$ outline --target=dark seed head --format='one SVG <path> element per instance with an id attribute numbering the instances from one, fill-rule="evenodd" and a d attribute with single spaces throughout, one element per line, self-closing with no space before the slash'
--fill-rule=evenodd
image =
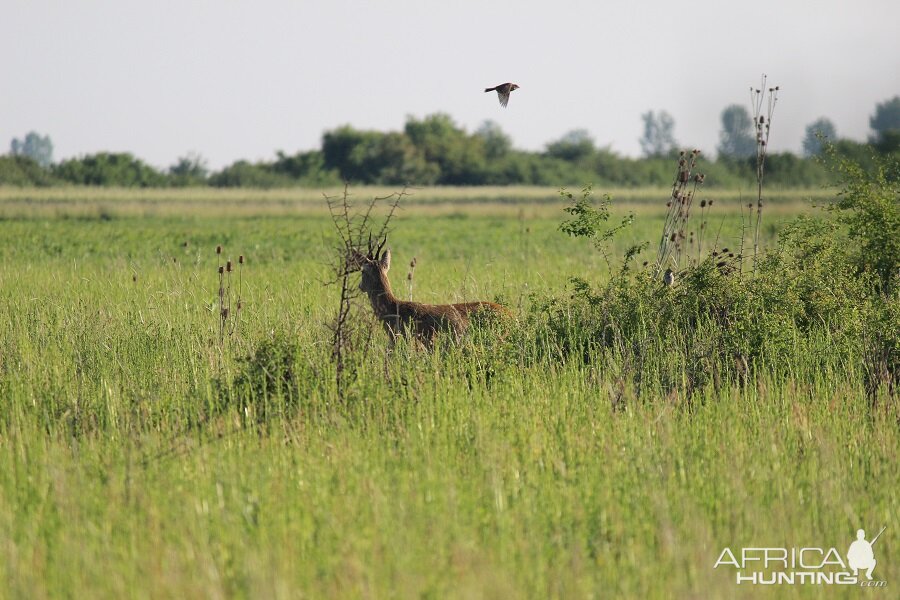
<path id="1" fill-rule="evenodd" d="M 219 255 L 220 255 L 222 251 L 222 247 L 221 245 L 217 245 L 216 248 L 216 254 Z"/>
<path id="2" fill-rule="evenodd" d="M 244 257 L 243 255 L 239 255 L 239 261 L 238 259 L 239 264 L 243 264 L 244 262 Z"/>
<path id="3" fill-rule="evenodd" d="M 223 274 L 224 270 L 224 268 L 223 266 L 219 266 L 218 268 L 218 272 L 219 274 Z"/>

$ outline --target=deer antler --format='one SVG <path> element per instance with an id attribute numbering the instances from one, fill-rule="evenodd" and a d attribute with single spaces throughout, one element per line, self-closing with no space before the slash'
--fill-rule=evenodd
<path id="1" fill-rule="evenodd" d="M 374 259 L 377 260 L 380 258 L 380 255 L 386 243 L 387 239 L 387 235 L 385 234 L 382 238 L 382 239 L 377 248 L 375 252 Z"/>

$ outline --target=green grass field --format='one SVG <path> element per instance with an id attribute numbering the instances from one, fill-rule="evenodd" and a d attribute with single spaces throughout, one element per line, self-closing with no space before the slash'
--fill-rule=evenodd
<path id="1" fill-rule="evenodd" d="M 745 385 L 705 386 L 689 399 L 675 392 L 639 396 L 629 386 L 617 391 L 617 362 L 612 354 L 592 361 L 536 359 L 486 378 L 479 373 L 484 348 L 387 354 L 381 329 L 346 400 L 336 396 L 327 325 L 338 305 L 334 287 L 326 286 L 335 234 L 320 195 L 304 191 L 5 189 L 0 190 L 0 426 L 0 593 L 10 598 L 321 597 L 411 598 L 754 597 L 765 590 L 735 583 L 733 568 L 712 569 L 723 547 L 835 547 L 844 554 L 858 529 L 887 529 L 875 548 L 883 590 L 840 586 L 778 586 L 777 597 L 891 597 L 900 580 L 899 405 L 889 401 L 873 411 L 857 375 L 838 369 L 811 373 L 803 355 L 787 379 L 758 374 Z M 564 295 L 571 276 L 602 282 L 610 273 L 605 259 L 588 244 L 559 233 L 563 204 L 554 189 L 416 190 L 391 224 L 394 291 L 407 298 L 406 265 L 416 256 L 413 297 L 422 302 L 501 300 L 522 316 L 538 295 Z M 224 395 L 261 341 L 295 340 L 293 394 L 268 396 L 268 419 Z M 613 255 L 635 241 L 658 242 L 668 190 L 613 191 L 615 217 L 634 211 L 636 222 L 615 244 Z M 242 311 L 234 333 L 219 341 L 217 244 L 226 258 L 247 257 L 241 272 Z M 704 243 L 735 247 L 740 244 L 742 194 L 715 193 Z M 763 235 L 771 243 L 782 222 L 829 199 L 831 191 L 773 192 Z M 359 202 L 395 190 L 357 189 Z"/>

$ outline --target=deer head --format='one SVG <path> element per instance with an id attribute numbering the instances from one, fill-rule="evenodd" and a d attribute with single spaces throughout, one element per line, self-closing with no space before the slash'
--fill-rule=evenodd
<path id="1" fill-rule="evenodd" d="M 387 240 L 385 235 L 377 245 L 373 243 L 370 236 L 368 243 L 367 254 L 356 252 L 356 260 L 359 265 L 362 276 L 360 282 L 359 289 L 366 293 L 383 293 L 390 289 L 386 278 L 386 274 L 390 267 L 391 253 L 389 248 L 382 251 Z"/>

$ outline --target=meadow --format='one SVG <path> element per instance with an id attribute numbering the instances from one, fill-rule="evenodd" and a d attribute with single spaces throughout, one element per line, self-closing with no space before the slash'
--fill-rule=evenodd
<path id="1" fill-rule="evenodd" d="M 886 596 L 899 583 L 900 408 L 891 390 L 868 390 L 859 350 L 840 346 L 826 329 L 783 342 L 790 360 L 715 381 L 693 376 L 692 385 L 672 384 L 667 373 L 689 371 L 673 357 L 652 355 L 642 368 L 629 364 L 626 351 L 587 345 L 576 353 L 544 331 L 540 306 L 555 307 L 573 297 L 572 276 L 600 286 L 617 270 L 616 257 L 637 240 L 651 243 L 634 264 L 653 259 L 669 189 L 610 190 L 614 220 L 633 212 L 635 223 L 614 240 L 607 255 L 560 232 L 564 204 L 556 189 L 514 188 L 414 189 L 391 223 L 394 292 L 424 302 L 501 301 L 520 318 L 518 332 L 502 342 L 485 334 L 460 347 L 425 353 L 402 347 L 389 355 L 384 333 L 368 319 L 360 327 L 375 328 L 346 391 L 337 394 L 328 325 L 338 305 L 330 269 L 336 235 L 321 193 L 304 190 L 238 190 L 0 189 L 0 515 L 0 579 L 5 597 L 270 598 L 756 597 L 761 590 L 736 583 L 733 568 L 712 568 L 724 547 L 834 547 L 845 553 L 858 528 L 887 530 L 875 548 L 883 589 L 861 590 L 856 586 L 779 586 L 778 597 Z M 764 246 L 773 249 L 785 223 L 834 197 L 834 190 L 773 190 L 766 211 Z M 720 248 L 740 246 L 745 194 L 715 190 L 703 242 Z M 222 335 L 218 308 L 219 264 L 245 259 L 231 279 L 231 293 L 242 301 Z M 359 202 L 397 190 L 359 187 L 350 191 Z M 632 373 L 653 368 L 663 375 L 638 380 Z M 406 280 L 412 258 L 417 262 L 412 283 Z M 360 299 L 360 320 L 370 310 Z"/>

